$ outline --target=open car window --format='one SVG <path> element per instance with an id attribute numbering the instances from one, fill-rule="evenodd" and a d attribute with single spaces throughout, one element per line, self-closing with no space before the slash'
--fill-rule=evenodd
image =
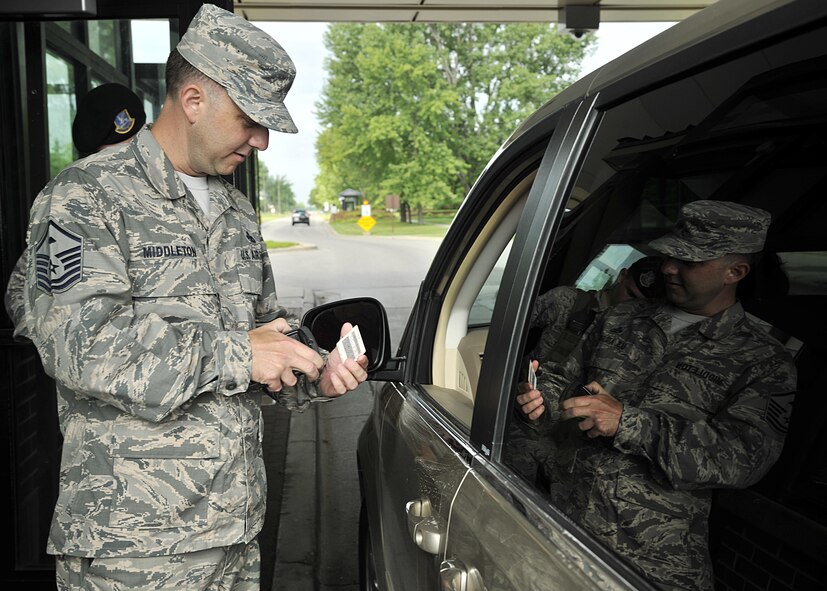
<path id="1" fill-rule="evenodd" d="M 437 327 L 433 350 L 433 384 L 424 387 L 434 400 L 466 429 L 470 429 L 474 401 L 493 309 L 516 228 L 523 211 L 536 171 L 536 164 L 518 179 L 508 185 L 495 210 L 476 235 L 453 277 L 446 287 Z"/>

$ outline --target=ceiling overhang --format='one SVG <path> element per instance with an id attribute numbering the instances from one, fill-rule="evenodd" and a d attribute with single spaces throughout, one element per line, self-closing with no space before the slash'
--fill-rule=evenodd
<path id="1" fill-rule="evenodd" d="M 566 25 L 565 7 L 570 6 L 586 7 L 586 12 L 593 10 L 599 22 L 616 22 L 679 21 L 713 3 L 714 0 L 446 0 L 234 0 L 234 11 L 252 21 L 378 22 L 559 22 L 569 28 L 576 28 L 571 22 Z M 570 11 L 568 19 L 574 18 L 574 11 Z"/>

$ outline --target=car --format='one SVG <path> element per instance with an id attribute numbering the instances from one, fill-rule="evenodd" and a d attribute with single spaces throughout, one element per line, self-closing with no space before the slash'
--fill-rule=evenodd
<path id="1" fill-rule="evenodd" d="M 298 223 L 302 223 L 310 225 L 310 219 L 309 215 L 306 210 L 302 209 L 294 209 L 292 213 L 291 224 L 294 225 Z"/>
<path id="2" fill-rule="evenodd" d="M 537 296 L 561 284 L 598 289 L 672 226 L 682 205 L 700 199 L 735 201 L 764 208 L 774 216 L 765 247 L 779 266 L 756 267 L 753 284 L 740 297 L 745 309 L 778 337 L 795 357 L 799 389 L 778 418 L 787 435 L 781 457 L 764 479 L 744 490 L 713 490 L 708 540 L 717 588 L 820 588 L 827 572 L 827 438 L 827 403 L 822 391 L 827 360 L 827 120 L 827 3 L 807 0 L 721 0 L 567 88 L 530 117 L 505 142 L 469 192 L 424 279 L 397 351 L 390 351 L 386 310 L 381 302 L 367 297 L 335 302 L 308 311 L 303 319 L 324 349 L 333 350 L 342 320 L 358 323 L 367 350 L 373 407 L 358 440 L 357 459 L 362 505 L 360 520 L 361 588 L 386 590 L 487 589 L 654 589 L 634 563 L 612 551 L 550 501 L 542 482 L 524 477 L 507 452 L 520 444 L 511 437 L 515 388 L 523 378 L 524 356 L 532 345 L 531 312 Z"/>

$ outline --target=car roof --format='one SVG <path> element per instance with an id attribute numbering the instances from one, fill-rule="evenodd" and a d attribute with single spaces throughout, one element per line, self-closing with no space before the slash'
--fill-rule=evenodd
<path id="1" fill-rule="evenodd" d="M 822 0 L 719 0 L 577 81 L 557 95 L 527 119 L 512 135 L 506 143 L 510 143 L 543 121 L 550 115 L 570 103 L 600 93 L 595 106 L 606 106 L 661 85 L 701 67 L 777 37 L 782 37 L 792 31 L 827 19 L 827 3 Z"/>

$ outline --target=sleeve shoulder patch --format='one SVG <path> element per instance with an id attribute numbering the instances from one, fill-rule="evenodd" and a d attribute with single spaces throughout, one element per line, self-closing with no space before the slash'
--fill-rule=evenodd
<path id="1" fill-rule="evenodd" d="M 83 237 L 67 229 L 50 219 L 45 232 L 36 246 L 36 262 L 37 284 L 38 288 L 48 294 L 65 292 L 81 280 L 83 267 Z"/>

